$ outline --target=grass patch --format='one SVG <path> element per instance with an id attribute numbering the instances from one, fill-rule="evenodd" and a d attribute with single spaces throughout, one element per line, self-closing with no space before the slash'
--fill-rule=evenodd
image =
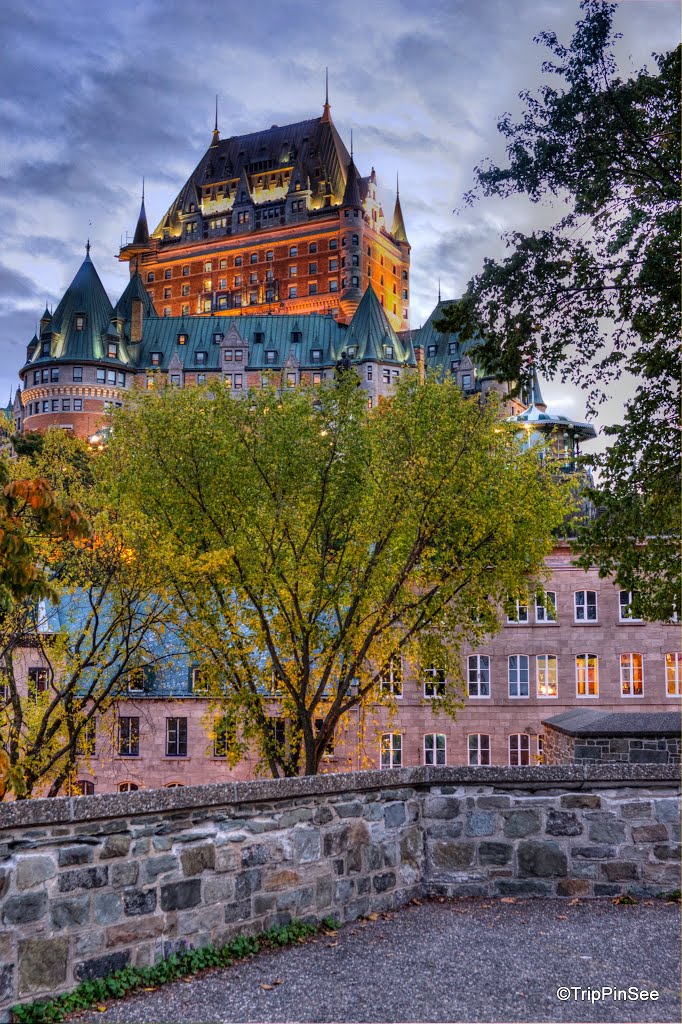
<path id="1" fill-rule="evenodd" d="M 304 923 L 296 919 L 287 925 L 270 929 L 253 937 L 238 936 L 228 944 L 220 947 L 208 946 L 177 953 L 151 966 L 137 967 L 129 965 L 105 978 L 82 982 L 72 991 L 49 1001 L 18 1005 L 12 1008 L 12 1019 L 15 1024 L 58 1024 L 69 1014 L 97 1006 L 106 1000 L 121 998 L 137 990 L 155 988 L 166 983 L 191 976 L 207 969 L 231 966 L 234 962 L 254 955 L 263 949 L 281 947 L 310 938 L 322 929 L 334 930 L 340 926 L 333 917 L 325 917 L 321 925 Z"/>

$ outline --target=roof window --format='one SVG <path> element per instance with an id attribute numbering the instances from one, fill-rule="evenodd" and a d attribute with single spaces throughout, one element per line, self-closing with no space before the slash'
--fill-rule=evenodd
<path id="1" fill-rule="evenodd" d="M 187 344 L 188 338 L 188 333 L 179 333 L 177 337 L 177 341 L 178 345 L 183 345 Z"/>

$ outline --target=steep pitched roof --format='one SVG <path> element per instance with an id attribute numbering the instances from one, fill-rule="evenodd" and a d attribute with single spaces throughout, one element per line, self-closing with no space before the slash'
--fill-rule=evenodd
<path id="1" fill-rule="evenodd" d="M 366 290 L 349 325 L 346 345 L 357 345 L 357 351 L 354 357 L 358 361 L 368 359 L 389 362 L 415 364 L 414 353 L 409 339 L 400 339 L 392 327 L 371 285 Z M 385 346 L 391 346 L 393 355 L 388 357 Z"/>
<path id="2" fill-rule="evenodd" d="M 397 192 L 393 220 L 391 231 L 393 238 L 400 242 L 408 242 L 400 201 L 399 194 Z"/>
<path id="3" fill-rule="evenodd" d="M 346 182 L 342 202 L 342 207 L 361 207 L 362 205 L 360 178 L 351 155 L 348 169 Z"/>
<path id="4" fill-rule="evenodd" d="M 133 245 L 136 246 L 148 245 L 150 239 L 146 214 L 144 198 L 143 196 L 141 203 L 140 211 L 133 239 Z"/>
<path id="5" fill-rule="evenodd" d="M 140 299 L 143 304 L 144 318 L 159 316 L 145 287 L 139 272 L 135 271 L 131 277 L 114 310 L 115 315 L 122 318 L 126 321 L 130 320 L 133 299 Z"/>

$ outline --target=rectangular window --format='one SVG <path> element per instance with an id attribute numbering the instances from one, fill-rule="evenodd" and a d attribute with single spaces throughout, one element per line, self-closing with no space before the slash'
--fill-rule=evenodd
<path id="1" fill-rule="evenodd" d="M 330 280 L 329 283 L 329 291 L 332 292 L 337 292 L 338 290 L 338 280 Z"/>
<path id="2" fill-rule="evenodd" d="M 197 351 L 195 354 L 196 365 L 205 365 L 207 361 L 207 351 Z"/>
<path id="3" fill-rule="evenodd" d="M 598 664 L 598 657 L 593 654 L 585 654 L 576 656 L 576 688 L 578 697 L 598 697 L 599 693 Z"/>
<path id="4" fill-rule="evenodd" d="M 106 382 L 106 371 L 102 368 L 97 368 L 96 373 L 96 379 L 97 383 L 102 383 L 102 384 Z"/>
<path id="5" fill-rule="evenodd" d="M 249 259 L 251 264 L 256 264 L 258 261 L 258 254 L 256 253 L 251 253 Z"/>
<path id="6" fill-rule="evenodd" d="M 108 343 L 108 347 L 107 350 L 108 354 L 108 358 L 113 359 L 118 359 L 118 343 Z"/>
<path id="7" fill-rule="evenodd" d="M 542 593 L 537 593 L 535 600 L 535 607 L 536 623 L 557 622 L 556 603 L 556 592 L 545 591 Z"/>
<path id="8" fill-rule="evenodd" d="M 187 756 L 187 717 L 166 718 L 166 756 L 179 757 L 183 757 Z"/>
<path id="9" fill-rule="evenodd" d="M 296 371 L 289 371 L 286 375 L 286 383 L 287 387 L 296 387 Z"/>
<path id="10" fill-rule="evenodd" d="M 243 350 L 241 349 L 236 349 L 234 352 L 234 356 L 235 362 L 242 362 L 243 360 Z"/>
<path id="11" fill-rule="evenodd" d="M 190 272 L 190 267 L 188 266 L 183 266 L 181 270 L 182 276 L 189 276 Z"/>
<path id="12" fill-rule="evenodd" d="M 318 292 L 318 287 L 316 282 L 310 282 L 308 287 L 309 295 L 316 295 Z"/>
<path id="13" fill-rule="evenodd" d="M 558 696 L 558 681 L 557 658 L 555 655 L 536 655 L 536 681 L 537 687 L 536 692 L 538 698 L 554 698 Z"/>
<path id="14" fill-rule="evenodd" d="M 172 296 L 172 289 L 169 287 L 164 289 L 164 296 L 163 294 L 164 299 L 170 299 Z"/>
<path id="15" fill-rule="evenodd" d="M 593 591 L 579 591 L 574 593 L 575 622 L 593 621 L 597 621 L 597 593 Z"/>
<path id="16" fill-rule="evenodd" d="M 120 387 L 125 387 L 125 373 L 121 372 L 117 372 L 117 385 Z"/>
<path id="17" fill-rule="evenodd" d="M 107 383 L 110 385 L 116 385 L 116 371 L 112 370 L 107 370 Z"/>
<path id="18" fill-rule="evenodd" d="M 289 249 L 289 257 L 294 257 L 298 255 L 298 250 L 297 246 L 291 246 Z"/>
<path id="19" fill-rule="evenodd" d="M 51 412 L 55 412 L 59 411 L 59 399 L 55 399 L 51 400 Z"/>
<path id="20" fill-rule="evenodd" d="M 424 764 L 429 765 L 446 765 L 446 736 L 443 734 L 426 734 L 424 737 Z"/>
<path id="21" fill-rule="evenodd" d="M 71 404 L 70 399 L 62 399 L 62 411 L 66 412 L 70 411 L 71 407 Z"/>
<path id="22" fill-rule="evenodd" d="M 76 398 L 73 401 L 73 407 L 74 411 L 80 412 L 83 408 L 82 399 Z"/>
<path id="23" fill-rule="evenodd" d="M 212 271 L 212 262 L 209 261 L 204 263 L 204 268 L 203 266 L 204 273 L 211 273 Z"/>
<path id="24" fill-rule="evenodd" d="M 241 267 L 242 265 L 242 257 L 240 256 L 236 256 L 234 262 L 234 266 L 237 267 Z"/>
<path id="25" fill-rule="evenodd" d="M 59 368 L 55 367 L 50 369 L 50 381 L 53 383 L 59 382 Z"/>
<path id="26" fill-rule="evenodd" d="M 266 364 L 275 365 L 277 353 L 276 350 L 265 350 L 265 360 Z"/>
<path id="27" fill-rule="evenodd" d="M 215 719 L 213 737 L 213 756 L 217 758 L 228 758 L 230 749 L 234 744 L 236 737 L 233 723 L 221 717 Z"/>
<path id="28" fill-rule="evenodd" d="M 620 667 L 621 693 L 623 697 L 641 697 L 643 694 L 643 658 L 641 653 L 627 653 L 620 656 Z"/>
<path id="29" fill-rule="evenodd" d="M 156 367 L 160 366 L 161 362 L 162 354 L 158 352 L 151 352 L 150 355 L 150 362 L 152 367 Z"/>
<path id="30" fill-rule="evenodd" d="M 509 765 L 530 765 L 530 735 L 525 734 L 513 734 L 509 736 Z"/>
<path id="31" fill-rule="evenodd" d="M 234 357 L 234 351 L 231 349 L 225 349 L 224 351 L 223 358 L 224 362 L 232 362 Z"/>
<path id="32" fill-rule="evenodd" d="M 525 698 L 529 697 L 529 655 L 512 655 L 508 657 L 508 684 L 509 688 L 508 692 L 510 698 Z"/>
<path id="33" fill-rule="evenodd" d="M 322 350 L 318 349 L 311 349 L 311 359 L 312 363 L 321 363 L 323 354 Z"/>
<path id="34" fill-rule="evenodd" d="M 520 600 L 516 599 L 511 601 L 512 607 L 507 616 L 507 623 L 526 623 L 529 621 L 528 608 L 527 604 L 521 602 Z"/>
<path id="35" fill-rule="evenodd" d="M 490 660 L 489 656 L 483 655 L 471 655 L 468 659 L 468 697 L 481 698 L 479 697 L 490 698 Z"/>
<path id="36" fill-rule="evenodd" d="M 443 668 L 435 665 L 431 665 L 423 669 L 423 681 L 424 697 L 428 699 L 441 698 L 445 696 L 446 684 L 446 674 Z"/>
<path id="37" fill-rule="evenodd" d="M 49 379 L 49 372 L 47 368 L 46 368 L 41 371 L 41 382 L 43 383 L 47 383 Z"/>
<path id="38" fill-rule="evenodd" d="M 165 269 L 164 272 L 164 279 L 170 279 L 171 277 L 171 269 Z"/>
<path id="39" fill-rule="evenodd" d="M 468 764 L 471 766 L 486 765 L 490 765 L 490 739 L 489 735 L 483 734 L 472 734 L 468 736 Z"/>
<path id="40" fill-rule="evenodd" d="M 676 697 L 682 695 L 682 652 L 671 652 L 665 654 L 666 688 L 667 695 Z"/>
<path id="41" fill-rule="evenodd" d="M 632 610 L 632 605 L 634 596 L 634 592 L 621 590 L 619 593 L 619 621 L 631 621 L 638 622 L 642 621 L 640 617 L 633 615 Z"/>
<path id="42" fill-rule="evenodd" d="M 320 371 L 314 371 L 313 374 L 313 385 L 320 385 L 322 380 L 322 375 Z"/>
<path id="43" fill-rule="evenodd" d="M 382 735 L 380 749 L 380 765 L 382 769 L 387 768 L 398 768 L 402 767 L 402 735 L 399 733 L 387 733 Z"/>
<path id="44" fill-rule="evenodd" d="M 297 286 L 289 286 L 288 289 L 288 297 L 291 298 L 297 297 Z"/>
<path id="45" fill-rule="evenodd" d="M 33 381 L 34 385 L 39 383 L 40 381 L 40 372 L 38 371 L 34 371 L 33 376 Z"/>
<path id="46" fill-rule="evenodd" d="M 145 670 L 143 666 L 137 666 L 126 673 L 125 677 L 127 689 L 129 693 L 144 692 L 145 686 Z"/>
<path id="47" fill-rule="evenodd" d="M 42 403 L 42 412 L 46 414 L 49 410 L 49 402 L 45 399 Z"/>
<path id="48" fill-rule="evenodd" d="M 139 717 L 121 716 L 118 720 L 118 755 L 126 757 L 139 756 Z"/>
<path id="49" fill-rule="evenodd" d="M 182 296 L 189 296 L 190 294 L 190 288 L 189 284 L 184 284 L 186 285 L 182 285 L 181 292 Z"/>
<path id="50" fill-rule="evenodd" d="M 370 364 L 368 364 L 366 370 L 366 377 L 367 381 L 372 381 L 373 379 L 373 366 Z"/>
<path id="51" fill-rule="evenodd" d="M 252 284 L 257 284 L 258 282 L 258 276 L 257 272 L 251 272 L 249 276 L 249 283 Z"/>
<path id="52" fill-rule="evenodd" d="M 233 379 L 234 381 L 233 386 L 235 390 L 241 390 L 243 387 L 243 375 L 239 373 L 235 373 Z"/>
<path id="53" fill-rule="evenodd" d="M 402 659 L 398 656 L 391 659 L 387 666 L 382 669 L 379 676 L 380 692 L 399 698 L 403 696 L 402 685 Z"/>
<path id="54" fill-rule="evenodd" d="M 47 691 L 49 683 L 49 673 L 47 668 L 43 667 L 33 667 L 28 669 L 28 684 L 29 694 L 35 699 L 39 694 Z"/>

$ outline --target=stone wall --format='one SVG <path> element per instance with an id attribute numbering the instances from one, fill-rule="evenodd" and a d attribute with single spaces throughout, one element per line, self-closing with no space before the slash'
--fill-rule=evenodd
<path id="1" fill-rule="evenodd" d="M 544 721 L 544 739 L 543 762 L 549 765 L 575 763 L 588 765 L 593 763 L 680 764 L 680 714 L 676 711 L 661 712 L 635 711 L 626 714 L 606 712 L 594 709 L 570 711 Z"/>
<path id="2" fill-rule="evenodd" d="M 322 776 L 317 778 L 216 785 L 0 805 L 0 1021 L 13 1003 L 48 997 L 71 988 L 80 980 L 104 976 L 129 963 L 145 965 L 182 947 L 227 942 L 238 933 L 252 933 L 297 918 L 316 921 L 330 915 L 342 921 L 396 906 L 419 894 L 551 895 L 611 896 L 630 890 L 649 895 L 678 886 L 679 790 L 672 767 L 618 765 L 587 768 L 571 765 L 558 767 L 482 768 L 422 768 Z"/>

